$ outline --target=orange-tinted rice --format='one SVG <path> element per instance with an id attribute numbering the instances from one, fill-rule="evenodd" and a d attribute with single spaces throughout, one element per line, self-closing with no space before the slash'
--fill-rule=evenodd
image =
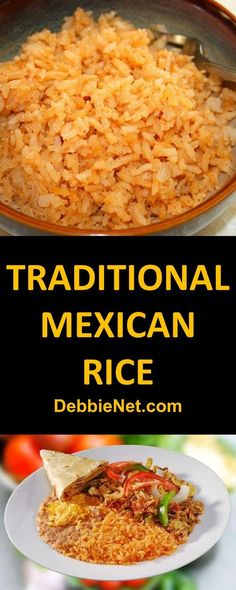
<path id="1" fill-rule="evenodd" d="M 152 33 L 147 29 L 137 29 L 113 13 L 103 14 L 96 23 L 89 12 L 77 9 L 74 15 L 66 20 L 60 32 L 55 33 L 45 30 L 30 37 L 24 45 L 20 54 L 10 61 L 0 64 L 0 201 L 27 214 L 46 221 L 81 228 L 123 228 L 146 225 L 181 213 L 199 204 L 218 186 L 220 174 L 232 172 L 232 147 L 236 140 L 236 132 L 231 123 L 235 116 L 235 103 L 236 93 L 221 86 L 220 80 L 206 75 L 198 70 L 190 57 L 151 45 Z"/>

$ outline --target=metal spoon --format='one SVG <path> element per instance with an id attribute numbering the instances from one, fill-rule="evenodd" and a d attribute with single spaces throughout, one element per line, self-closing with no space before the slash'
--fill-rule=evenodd
<path id="1" fill-rule="evenodd" d="M 178 34 L 173 34 L 160 32 L 155 26 L 149 27 L 155 36 L 151 43 L 152 44 L 163 36 L 166 38 L 166 47 L 173 50 L 181 50 L 182 53 L 193 56 L 197 67 L 211 73 L 217 74 L 226 81 L 236 82 L 236 69 L 211 61 L 205 56 L 204 49 L 202 42 L 197 39 Z"/>

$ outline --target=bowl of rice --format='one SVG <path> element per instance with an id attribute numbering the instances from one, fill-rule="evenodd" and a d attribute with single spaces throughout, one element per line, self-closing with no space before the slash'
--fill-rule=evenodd
<path id="1" fill-rule="evenodd" d="M 235 197 L 236 181 L 236 128 L 236 86 L 224 83 L 218 76 L 198 70 L 192 57 L 166 48 L 165 31 L 176 32 L 200 39 L 203 43 L 208 57 L 225 65 L 234 66 L 236 43 L 236 18 L 213 0 L 159 0 L 127 2 L 120 1 L 52 0 L 48 4 L 41 0 L 14 0 L 0 5 L 0 226 L 10 233 L 17 235 L 191 235 L 215 219 Z M 152 25 L 158 25 L 163 34 L 155 42 Z"/>

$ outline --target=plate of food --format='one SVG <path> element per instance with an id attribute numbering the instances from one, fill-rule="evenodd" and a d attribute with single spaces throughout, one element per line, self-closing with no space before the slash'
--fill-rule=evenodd
<path id="1" fill-rule="evenodd" d="M 46 450 L 41 451 L 44 468 L 39 469 L 21 483 L 10 497 L 5 513 L 5 526 L 9 537 L 18 550 L 28 558 L 49 569 L 68 575 L 90 579 L 111 580 L 125 580 L 148 577 L 170 571 L 186 565 L 204 554 L 219 540 L 227 524 L 230 513 L 229 495 L 221 479 L 204 464 L 188 456 L 161 448 L 135 445 L 120 445 L 93 449 L 73 455 Z"/>

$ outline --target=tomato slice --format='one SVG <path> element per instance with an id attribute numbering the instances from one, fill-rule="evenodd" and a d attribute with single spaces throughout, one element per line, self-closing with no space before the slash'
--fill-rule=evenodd
<path id="1" fill-rule="evenodd" d="M 117 473 L 111 469 L 107 468 L 106 469 L 106 474 L 109 479 L 111 479 L 121 482 L 123 481 L 123 478 L 118 474 L 120 473 Z"/>
<path id="2" fill-rule="evenodd" d="M 106 474 L 109 479 L 112 479 L 117 481 L 121 483 L 123 481 L 123 477 L 120 475 L 123 470 L 128 466 L 132 464 L 133 464 L 133 462 L 129 462 L 125 461 L 126 462 L 118 462 L 110 463 L 106 468 Z"/>
<path id="3" fill-rule="evenodd" d="M 127 479 L 126 480 L 124 488 L 124 495 L 128 495 L 132 489 L 135 489 L 135 483 L 140 487 L 147 487 L 147 486 L 158 482 L 164 489 L 169 491 L 173 490 L 174 491 L 178 491 L 178 487 L 174 483 L 169 480 L 150 471 L 146 472 L 140 471 L 142 472 L 137 472 Z"/>
<path id="4" fill-rule="evenodd" d="M 109 464 L 108 466 L 109 470 L 111 467 L 112 471 L 120 472 L 125 468 L 131 465 L 136 463 L 133 461 L 124 461 L 122 462 L 114 462 Z"/>

